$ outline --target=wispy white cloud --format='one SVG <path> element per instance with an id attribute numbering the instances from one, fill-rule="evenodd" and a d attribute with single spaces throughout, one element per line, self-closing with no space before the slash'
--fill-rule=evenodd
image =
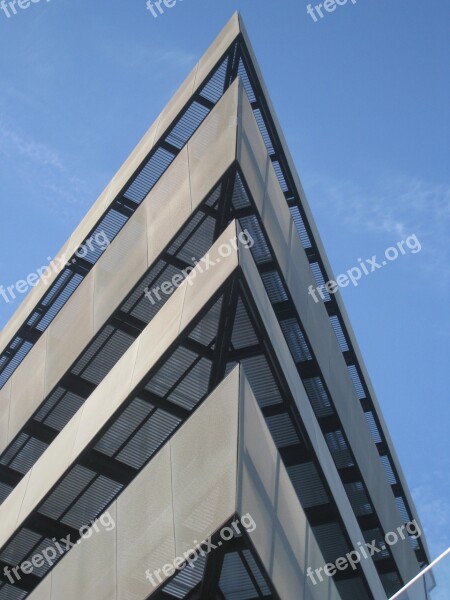
<path id="1" fill-rule="evenodd" d="M 93 198 L 86 192 L 86 187 L 81 180 L 75 177 L 68 176 L 62 180 L 47 181 L 43 184 L 43 188 L 46 194 L 46 203 L 49 212 L 56 215 L 62 220 L 68 219 L 72 216 L 74 206 L 81 203 L 85 204 L 87 209 Z"/>
<path id="2" fill-rule="evenodd" d="M 83 181 L 74 175 L 60 154 L 44 143 L 40 142 L 25 134 L 11 123 L 0 117 L 0 155 L 3 156 L 2 166 L 19 175 L 24 189 L 30 189 L 33 195 L 37 195 L 44 210 L 49 211 L 62 219 L 70 218 L 74 206 L 80 202 L 88 202 L 87 187 Z"/>
<path id="3" fill-rule="evenodd" d="M 29 137 L 25 136 L 1 121 L 0 122 L 0 152 L 8 158 L 21 158 L 42 166 L 50 166 L 60 171 L 65 170 L 58 155 L 44 144 L 36 141 Z"/>
<path id="4" fill-rule="evenodd" d="M 444 220 L 450 220 L 450 185 L 437 184 L 426 182 L 416 178 L 398 177 L 384 177 L 365 188 L 349 181 L 335 182 L 325 181 L 317 178 L 313 183 L 312 188 L 318 188 L 318 197 L 321 202 L 326 203 L 326 208 L 339 214 L 342 218 L 342 222 L 352 227 L 374 232 L 395 233 L 401 235 L 407 235 L 412 229 L 428 225 L 440 227 Z"/>
<path id="5" fill-rule="evenodd" d="M 418 236 L 429 258 L 422 266 L 435 278 L 438 273 L 441 280 L 447 282 L 450 278 L 450 259 L 448 241 L 448 234 L 450 227 L 450 185 L 423 181 L 419 178 L 387 174 L 379 176 L 364 184 L 348 181 L 332 181 L 326 178 L 316 177 L 309 183 L 310 194 L 313 198 L 316 209 L 335 219 L 349 231 L 390 236 L 396 241 L 414 233 Z"/>

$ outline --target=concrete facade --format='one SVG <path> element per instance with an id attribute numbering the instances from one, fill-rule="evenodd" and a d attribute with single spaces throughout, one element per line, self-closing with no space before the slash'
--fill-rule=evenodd
<path id="1" fill-rule="evenodd" d="M 13 355 L 15 337 L 30 345 L 22 360 L 0 373 L 0 494 L 0 600 L 77 598 L 166 599 L 259 598 L 320 600 L 385 598 L 417 574 L 426 557 L 426 542 L 405 536 L 373 559 L 369 556 L 354 566 L 313 582 L 307 568 L 319 569 L 405 525 L 404 511 L 419 522 L 339 294 L 335 303 L 314 303 L 307 286 L 315 284 L 312 265 L 317 264 L 332 280 L 332 273 L 240 17 L 235 15 L 178 91 L 60 252 L 70 256 L 113 214 L 122 218 L 107 248 L 95 260 L 76 262 L 76 271 L 64 270 L 33 290 L 0 335 L 0 350 Z M 203 556 L 193 568 L 169 573 L 153 588 L 144 575 L 176 560 L 194 540 L 217 539 L 222 526 L 251 513 L 256 530 Z M 76 545 L 51 565 L 33 568 L 11 584 L 11 569 L 24 564 L 54 541 L 68 536 Z M 81 279 L 45 326 L 33 331 L 29 314 L 45 314 L 63 288 L 62 277 Z M 79 528 L 98 523 L 107 510 L 117 526 L 82 540 Z M 349 347 L 343 352 L 329 316 L 337 316 Z M 356 368 L 367 396 L 361 399 L 347 367 Z M 374 440 L 366 419 L 369 413 L 376 421 L 381 441 Z M 389 461 L 396 481 L 390 481 L 380 458 Z"/>

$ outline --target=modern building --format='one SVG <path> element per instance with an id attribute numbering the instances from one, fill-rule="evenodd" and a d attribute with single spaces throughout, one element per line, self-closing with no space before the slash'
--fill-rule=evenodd
<path id="1" fill-rule="evenodd" d="M 414 577 L 429 560 L 419 520 L 339 293 L 327 293 L 317 303 L 308 291 L 334 277 L 239 14 L 233 16 L 61 250 L 57 267 L 48 270 L 0 334 L 0 600 L 161 600 L 184 599 L 377 600 L 389 597 Z"/>

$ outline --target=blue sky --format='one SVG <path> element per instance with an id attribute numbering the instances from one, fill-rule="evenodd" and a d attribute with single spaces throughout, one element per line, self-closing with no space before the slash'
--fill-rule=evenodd
<path id="1" fill-rule="evenodd" d="M 422 246 L 421 252 L 405 256 L 341 291 L 399 455 L 427 531 L 433 558 L 450 544 L 450 462 L 448 426 L 450 419 L 448 375 L 450 328 L 448 317 L 450 273 L 448 242 L 450 206 L 449 139 L 450 90 L 448 28 L 450 4 L 447 0 L 356 0 L 315 22 L 307 14 L 305 0 L 182 0 L 155 20 L 143 0 L 96 2 L 85 0 L 43 0 L 9 18 L 0 11 L 0 283 L 7 286 L 26 276 L 54 256 L 225 22 L 237 8 L 241 11 L 335 272 L 341 273 L 410 235 L 415 233 Z M 18 306 L 0 301 L 0 329 Z"/>

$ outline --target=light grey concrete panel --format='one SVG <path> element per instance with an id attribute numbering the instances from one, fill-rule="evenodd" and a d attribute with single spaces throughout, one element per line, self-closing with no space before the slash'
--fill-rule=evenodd
<path id="1" fill-rule="evenodd" d="M 122 598 L 118 593 L 116 584 L 117 574 L 117 529 L 109 526 L 103 527 L 101 516 L 95 523 L 92 530 L 92 535 L 86 539 L 81 538 L 80 543 L 72 548 L 70 552 L 64 557 L 51 574 L 52 580 L 51 600 L 118 600 Z M 113 522 L 117 523 L 116 503 L 113 503 L 108 510 L 109 516 Z"/>
<path id="2" fill-rule="evenodd" d="M 95 281 L 94 286 L 94 332 L 98 332 L 123 299 L 125 290 L 130 290 L 147 269 L 147 230 L 146 213 L 142 210 L 137 210 L 117 236 L 106 252 L 102 256 L 93 269 L 92 277 Z"/>
<path id="3" fill-rule="evenodd" d="M 8 439 L 9 419 L 10 411 L 11 391 L 12 383 L 10 379 L 0 391 L 0 448 L 2 449 L 6 446 Z"/>
<path id="4" fill-rule="evenodd" d="M 331 593 L 335 588 L 326 577 L 322 577 L 323 581 L 320 581 L 314 571 L 312 578 L 306 574 L 304 585 L 305 600 L 331 600 L 332 596 Z M 310 566 L 313 571 L 316 569 L 324 567 L 326 563 L 315 538 L 312 529 L 308 528 L 306 539 L 305 551 L 307 556 L 306 561 L 306 571 Z M 386 598 L 382 589 L 381 584 L 379 584 L 379 590 L 381 595 L 375 597 L 379 600 Z"/>
<path id="5" fill-rule="evenodd" d="M 29 599 L 36 600 L 51 600 L 52 574 L 51 572 L 38 586 L 28 597 Z"/>
<path id="6" fill-rule="evenodd" d="M 278 473 L 282 465 L 282 461 L 273 442 L 271 434 L 263 422 L 248 381 L 245 376 L 245 370 L 242 370 L 240 389 L 241 402 L 239 410 L 239 454 L 237 511 L 240 516 L 250 513 L 256 524 L 255 531 L 251 534 L 251 538 L 266 569 L 270 569 L 275 559 L 274 552 L 274 528 L 276 528 L 277 510 Z"/>
<path id="7" fill-rule="evenodd" d="M 191 191 L 193 199 L 204 199 L 211 190 L 210 185 L 211 180 L 218 181 L 236 158 L 237 122 L 237 114 L 239 87 L 239 82 L 235 81 L 216 105 L 214 110 L 207 116 L 202 125 L 194 134 L 187 145 L 188 149 L 191 184 Z"/>
<path id="8" fill-rule="evenodd" d="M 11 380 L 12 383 L 8 443 L 15 437 L 17 433 L 24 425 L 33 414 L 39 406 L 44 396 L 45 384 L 45 371 L 47 348 L 47 336 L 45 332 L 35 345 L 32 351 L 26 356 L 18 370 L 14 374 Z M 5 448 L 2 444 L 1 449 Z"/>
<path id="9" fill-rule="evenodd" d="M 17 526 L 22 503 L 26 494 L 31 472 L 28 472 L 22 479 L 11 494 L 10 494 L 0 506 L 1 517 L 0 522 L 0 540 L 2 545 L 14 532 Z"/>
<path id="10" fill-rule="evenodd" d="M 94 314 L 93 306 L 94 294 L 94 278 L 86 278 L 80 285 L 65 306 L 63 311 L 59 313 L 53 322 L 48 332 L 47 347 L 47 355 L 45 381 L 45 394 L 49 393 L 64 374 L 69 366 L 73 363 L 78 356 L 81 349 L 87 345 L 93 336 L 94 326 L 93 320 Z"/>
<path id="11" fill-rule="evenodd" d="M 25 494 L 22 501 L 19 516 L 18 523 L 22 523 L 27 517 L 44 498 L 49 490 L 49 484 L 57 482 L 63 476 L 71 462 L 71 456 L 81 421 L 82 409 L 80 409 L 66 426 L 64 429 L 64 435 L 59 434 L 29 472 L 30 476 Z M 17 488 L 15 488 L 10 496 L 14 497 Z"/>
<path id="12" fill-rule="evenodd" d="M 207 270 L 205 262 L 201 261 L 192 272 L 182 285 L 186 288 L 185 299 L 183 309 L 183 313 L 180 326 L 180 331 L 184 330 L 186 326 L 198 312 L 205 303 L 205 298 L 211 297 L 219 288 L 221 284 L 238 266 L 238 254 L 236 240 L 237 229 L 236 228 L 236 222 L 232 221 L 227 228 L 216 241 L 208 252 L 209 262 L 210 266 Z M 229 252 L 228 256 L 223 255 Z"/>
<path id="13" fill-rule="evenodd" d="M 297 496 L 285 468 L 280 468 L 278 482 L 279 493 L 277 497 L 277 526 L 274 532 L 273 544 L 274 550 L 274 559 L 272 563 L 272 577 L 287 599 L 295 597 L 296 591 L 309 587 L 310 578 L 305 573 L 310 565 L 310 553 L 315 552 L 316 556 L 320 556 L 321 565 L 325 564 L 324 558 L 320 551 L 317 541 L 303 511 L 294 511 L 292 507 L 298 502 Z M 336 589 L 334 582 L 331 578 L 327 578 L 319 585 L 315 586 L 313 600 L 330 600 L 331 591 Z"/>
<path id="14" fill-rule="evenodd" d="M 147 217 L 147 229 L 149 253 L 148 263 L 149 267 L 172 238 L 175 232 L 179 230 L 191 215 L 191 201 L 189 177 L 189 168 L 187 147 L 184 147 L 161 178 L 156 184 L 143 204 Z"/>
<path id="15" fill-rule="evenodd" d="M 230 374 L 211 395 L 209 400 L 197 409 L 193 417 L 187 421 L 170 443 L 171 453 L 173 484 L 176 552 L 179 556 L 195 547 L 196 543 L 207 538 L 210 533 L 220 528 L 226 518 L 235 514 L 236 505 L 237 451 L 238 423 L 239 370 L 235 369 Z"/>
<path id="16" fill-rule="evenodd" d="M 139 351 L 137 355 L 132 374 L 132 389 L 138 384 L 148 372 L 151 367 L 157 362 L 162 354 L 167 348 L 168 339 L 174 340 L 179 332 L 186 290 L 186 285 L 181 285 L 176 292 L 174 292 L 161 309 L 156 318 L 152 319 L 140 336 L 139 341 Z"/>
<path id="17" fill-rule="evenodd" d="M 237 158 L 240 165 L 247 174 L 246 180 L 250 190 L 251 195 L 256 205 L 262 210 L 265 193 L 268 168 L 271 162 L 267 154 L 266 147 L 259 131 L 259 129 L 254 127 L 254 115 L 244 88 L 241 84 L 239 96 L 239 128 L 237 146 Z"/>
<path id="18" fill-rule="evenodd" d="M 91 395 L 69 423 L 63 430 L 59 437 L 66 435 L 66 430 L 75 418 L 79 415 L 80 421 L 79 431 L 72 446 L 71 460 L 75 460 L 78 456 L 127 398 L 133 389 L 132 381 L 135 367 L 140 349 L 140 337 L 130 347 Z M 55 442 L 49 447 L 50 451 Z M 105 406 L 105 399 L 109 400 Z M 72 462 L 68 461 L 67 466 Z"/>
<path id="19" fill-rule="evenodd" d="M 151 573 L 172 561 L 176 557 L 171 473 L 171 457 L 170 444 L 166 444 L 117 500 L 117 523 L 118 545 L 117 561 L 118 567 L 118 579 L 117 583 L 118 597 L 122 600 L 133 600 L 147 597 L 152 588 L 150 580 L 146 576 L 147 569 Z"/>
<path id="20" fill-rule="evenodd" d="M 289 266 L 289 241 L 295 225 L 288 209 L 284 195 L 280 187 L 272 163 L 268 168 L 263 210 L 261 214 L 263 225 L 267 232 L 275 254 L 278 258 L 280 267 L 283 273 L 287 273 Z"/>

